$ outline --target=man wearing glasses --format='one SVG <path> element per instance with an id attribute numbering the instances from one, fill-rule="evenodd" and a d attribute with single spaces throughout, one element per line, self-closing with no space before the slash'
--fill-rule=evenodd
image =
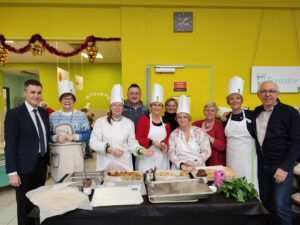
<path id="1" fill-rule="evenodd" d="M 141 91 L 140 87 L 136 84 L 131 84 L 129 88 L 128 89 L 127 95 L 128 99 L 124 102 L 123 116 L 124 116 L 133 121 L 136 127 L 138 121 L 142 115 L 148 115 L 149 113 L 149 111 L 147 107 L 143 105 L 142 101 L 141 100 Z"/>
<path id="2" fill-rule="evenodd" d="M 278 85 L 272 81 L 268 80 L 261 83 L 258 90 L 258 96 L 263 105 L 257 107 L 254 112 L 256 117 L 256 138 L 258 161 L 258 176 L 261 201 L 271 214 L 269 218 L 268 224 L 272 225 L 283 224 L 292 225 L 291 214 L 291 205 L 290 201 L 292 189 L 292 180 L 294 164 L 300 153 L 300 116 L 296 109 L 288 105 L 281 103 L 278 98 L 279 92 Z"/>

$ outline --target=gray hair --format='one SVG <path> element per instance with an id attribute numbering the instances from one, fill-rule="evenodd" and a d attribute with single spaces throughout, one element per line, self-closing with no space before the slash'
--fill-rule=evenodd
<path id="1" fill-rule="evenodd" d="M 216 109 L 216 113 L 219 109 L 216 104 L 217 103 L 211 102 L 207 103 L 204 105 L 204 111 L 206 108 L 213 107 Z"/>
<path id="2" fill-rule="evenodd" d="M 276 91 L 280 91 L 279 88 L 278 84 L 271 80 L 266 80 L 264 81 L 259 84 L 257 92 L 261 90 L 261 88 L 264 84 L 269 83 L 274 85 L 276 89 Z"/>

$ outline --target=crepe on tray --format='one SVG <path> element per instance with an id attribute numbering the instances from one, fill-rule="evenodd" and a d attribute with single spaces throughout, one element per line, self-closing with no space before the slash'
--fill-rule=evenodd
<path id="1" fill-rule="evenodd" d="M 143 180 L 143 174 L 141 172 L 137 171 L 123 171 L 119 170 L 111 171 L 113 170 L 109 171 L 108 171 L 105 178 L 106 180 L 110 180 L 114 181 L 119 180 L 132 181 Z"/>

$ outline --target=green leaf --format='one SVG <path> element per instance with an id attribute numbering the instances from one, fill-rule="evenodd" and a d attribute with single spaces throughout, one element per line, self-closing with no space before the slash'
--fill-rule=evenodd
<path id="1" fill-rule="evenodd" d="M 253 198 L 257 198 L 258 196 L 258 194 L 252 183 L 248 183 L 245 177 L 241 177 L 243 178 L 236 178 L 230 179 L 225 181 L 221 187 L 219 188 L 218 193 L 222 193 L 228 198 L 230 197 L 237 201 L 241 202 L 245 202 L 248 199 Z"/>
<path id="2" fill-rule="evenodd" d="M 237 192 L 237 200 L 241 202 L 245 202 L 244 195 L 244 193 L 240 188 Z"/>

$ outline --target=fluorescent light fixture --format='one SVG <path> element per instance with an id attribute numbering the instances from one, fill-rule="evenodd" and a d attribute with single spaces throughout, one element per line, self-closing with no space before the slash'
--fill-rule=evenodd
<path id="1" fill-rule="evenodd" d="M 156 73 L 174 73 L 175 72 L 175 68 L 168 67 L 170 68 L 166 67 L 159 67 L 155 68 Z"/>
<path id="2" fill-rule="evenodd" d="M 10 40 L 6 40 L 5 43 L 7 44 L 11 44 L 15 42 L 11 40 Z"/>
<path id="3" fill-rule="evenodd" d="M 98 53 L 97 52 L 96 58 L 103 58 L 102 54 Z M 81 53 L 82 57 L 86 58 L 87 60 L 88 56 L 86 53 L 85 53 Z"/>
<path id="4" fill-rule="evenodd" d="M 177 70 L 176 69 L 184 68 L 184 65 L 156 65 L 155 68 L 156 73 L 173 73 Z"/>
<path id="5" fill-rule="evenodd" d="M 156 65 L 155 68 L 184 68 L 184 65 Z"/>

